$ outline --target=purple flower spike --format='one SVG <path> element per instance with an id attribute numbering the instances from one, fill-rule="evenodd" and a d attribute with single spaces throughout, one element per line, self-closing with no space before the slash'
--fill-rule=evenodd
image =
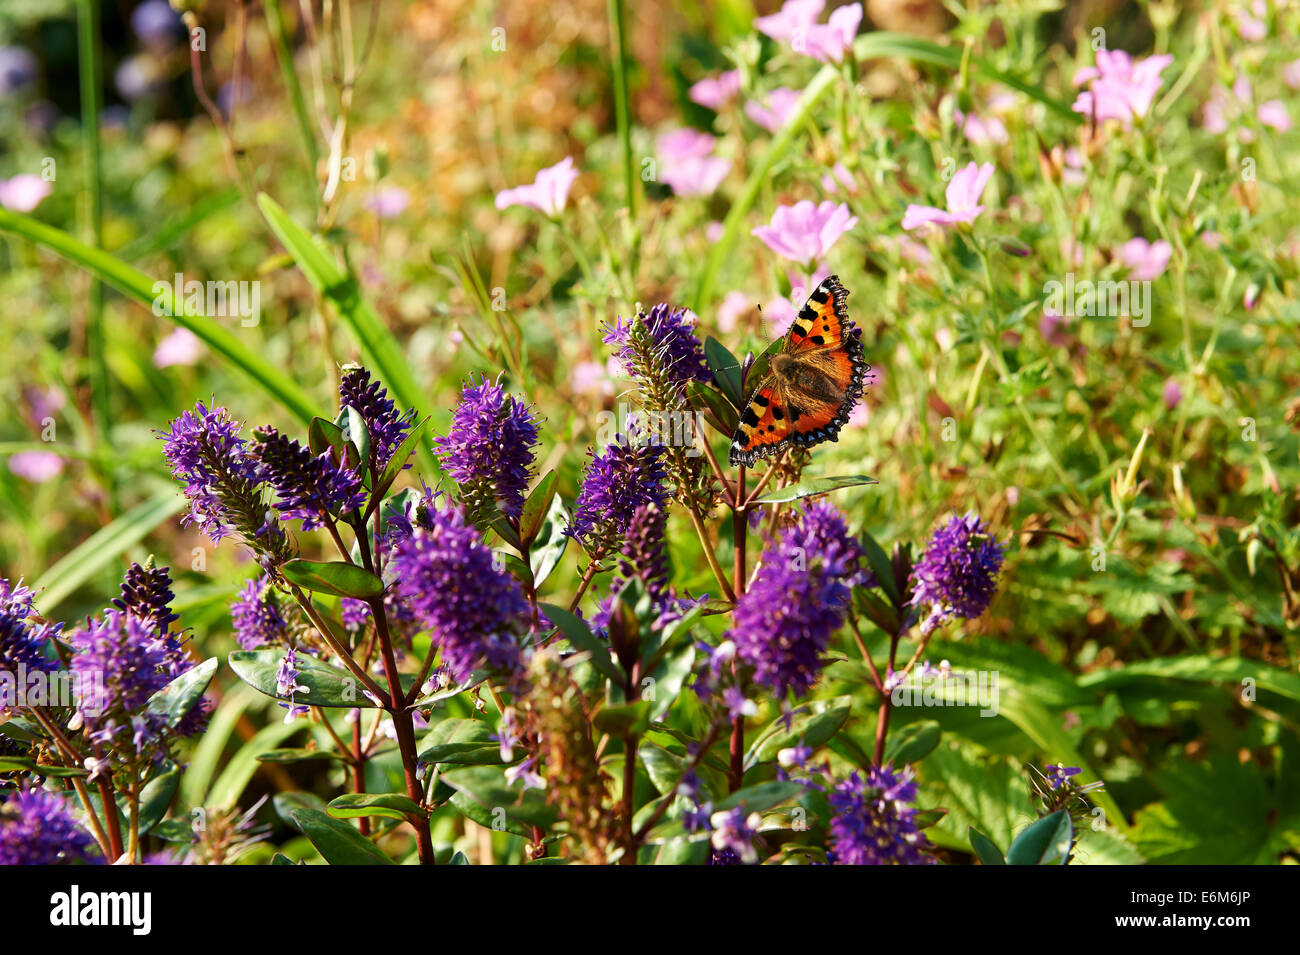
<path id="1" fill-rule="evenodd" d="M 997 580 L 1004 558 L 1002 546 L 991 536 L 985 523 L 973 511 L 963 516 L 955 516 L 945 525 L 935 531 L 922 558 L 914 567 L 912 573 L 913 596 L 909 602 L 914 606 L 930 606 L 930 613 L 922 626 L 927 633 L 946 620 L 954 617 L 972 619 L 981 615 L 987 608 L 996 590 Z"/>
<path id="2" fill-rule="evenodd" d="M 138 755 L 157 749 L 165 724 L 165 717 L 146 710 L 149 698 L 172 680 L 168 647 L 145 623 L 134 616 L 117 610 L 107 610 L 99 620 L 91 618 L 86 627 L 71 633 L 69 641 L 78 652 L 73 656 L 70 666 L 92 690 L 83 693 L 80 709 L 91 739 L 99 745 Z"/>
<path id="3" fill-rule="evenodd" d="M 651 393 L 655 410 L 666 411 L 674 402 L 668 391 L 675 391 L 678 396 L 690 381 L 709 382 L 712 377 L 705 358 L 703 346 L 695 332 L 696 317 L 690 310 L 661 303 L 654 306 L 649 313 L 642 312 L 626 323 L 619 317 L 613 326 L 606 325 L 602 341 L 613 346 L 615 355 L 626 373 Z"/>
<path id="4" fill-rule="evenodd" d="M 173 596 L 168 568 L 152 567 L 152 557 L 147 567 L 133 562 L 127 572 L 121 587 L 121 597 L 113 600 L 113 605 L 123 611 L 129 612 L 147 624 L 160 636 L 168 634 L 172 623 L 180 618 L 169 607 Z"/>
<path id="5" fill-rule="evenodd" d="M 529 607 L 515 579 L 495 564 L 493 551 L 459 508 L 438 508 L 430 501 L 412 536 L 399 543 L 391 563 L 400 597 L 410 607 L 421 626 L 430 632 L 433 644 L 441 649 L 441 661 L 458 681 L 467 680 L 476 668 L 484 667 L 517 680 L 523 671 L 519 645 L 513 634 L 528 617 Z"/>
<path id="6" fill-rule="evenodd" d="M 751 586 L 739 600 L 727 638 L 735 642 L 737 657 L 753 670 L 754 680 L 783 698 L 788 691 L 803 697 L 817 681 L 824 666 L 824 657 L 832 636 L 845 620 L 852 586 L 859 578 L 860 547 L 848 532 L 843 516 L 829 503 L 819 502 L 807 506 L 799 525 L 787 531 L 779 543 L 769 543 Z"/>
<path id="7" fill-rule="evenodd" d="M 643 505 L 652 504 L 662 508 L 667 501 L 662 445 L 633 446 L 624 438 L 593 458 L 586 470 L 567 533 L 579 541 L 593 554 L 602 554 L 625 538 L 636 511 Z"/>
<path id="8" fill-rule="evenodd" d="M 865 779 L 855 769 L 848 779 L 836 784 L 828 797 L 834 816 L 830 824 L 829 841 L 837 865 L 915 865 L 934 864 L 934 859 L 924 851 L 930 845 L 915 823 L 917 787 L 908 769 L 898 772 L 887 766 L 871 768 Z"/>
<path id="9" fill-rule="evenodd" d="M 482 379 L 477 385 L 471 378 L 464 388 L 447 436 L 435 442 L 448 471 L 468 498 L 493 496 L 507 517 L 517 519 L 521 511 L 534 464 L 534 451 L 539 439 L 538 419 L 533 409 L 515 396 L 506 393 L 498 383 Z M 473 501 L 470 508 L 472 517 L 479 518 L 479 501 Z"/>
<path id="10" fill-rule="evenodd" d="M 33 865 L 66 865 L 89 861 L 94 845 L 89 835 L 76 822 L 65 801 L 56 794 L 24 786 L 0 806 L 0 866 Z"/>
<path id="11" fill-rule="evenodd" d="M 272 427 L 257 430 L 258 441 L 252 452 L 259 465 L 259 473 L 277 492 L 276 507 L 285 519 L 301 519 L 304 532 L 326 525 L 329 514 L 362 507 L 367 496 L 361 480 L 355 472 L 336 463 L 328 450 L 317 456 Z"/>
<path id="12" fill-rule="evenodd" d="M 283 643 L 288 636 L 288 624 L 280 609 L 279 602 L 267 576 L 248 580 L 231 607 L 232 620 L 235 637 L 243 649 L 250 650 Z"/>
<path id="13" fill-rule="evenodd" d="M 374 469 L 380 473 L 387 467 L 393 455 L 410 432 L 412 412 L 399 413 L 384 387 L 372 379 L 367 369 L 353 364 L 344 368 L 339 387 L 340 407 L 350 407 L 359 413 L 365 424 L 369 435 Z"/>
<path id="14" fill-rule="evenodd" d="M 276 527 L 269 526 L 259 486 L 262 482 L 246 442 L 240 435 L 240 426 L 223 407 L 209 409 L 200 401 L 193 412 L 186 411 L 172 423 L 170 432 L 158 434 L 165 441 L 164 454 L 172 466 L 174 477 L 185 482 L 185 493 L 192 506 L 182 524 L 197 523 L 215 544 L 225 537 L 238 532 L 252 545 L 283 552 L 285 544 L 282 532 Z"/>

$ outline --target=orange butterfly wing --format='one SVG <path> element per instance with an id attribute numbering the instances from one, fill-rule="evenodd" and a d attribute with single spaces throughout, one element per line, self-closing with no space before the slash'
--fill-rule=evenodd
<path id="1" fill-rule="evenodd" d="M 807 392 L 783 387 L 777 376 L 769 374 L 756 388 L 741 415 L 729 454 L 730 463 L 750 467 L 758 457 L 770 457 L 792 444 L 810 447 L 827 440 L 836 440 L 855 402 L 862 395 L 867 366 L 863 357 L 859 331 L 848 318 L 846 304 L 848 293 L 836 276 L 830 276 L 813 291 L 788 332 L 781 352 L 796 360 L 797 370 L 791 381 L 813 381 L 818 387 Z"/>

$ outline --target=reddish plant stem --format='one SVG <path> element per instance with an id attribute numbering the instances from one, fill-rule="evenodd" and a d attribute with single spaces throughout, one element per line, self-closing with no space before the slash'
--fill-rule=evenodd
<path id="1" fill-rule="evenodd" d="M 882 764 L 892 706 L 892 702 L 887 687 L 882 686 L 882 697 L 878 713 L 878 717 L 873 755 L 873 761 L 876 766 Z M 885 676 L 886 681 L 892 672 L 896 659 L 897 648 L 901 637 L 901 632 L 891 636 L 888 666 Z"/>
<path id="2" fill-rule="evenodd" d="M 353 784 L 354 793 L 361 794 L 366 791 L 365 776 L 365 759 L 362 748 L 360 719 L 358 714 L 358 718 L 352 725 Z M 358 819 L 359 831 L 362 836 L 370 836 L 370 821 L 368 817 L 362 816 Z"/>
<path id="3" fill-rule="evenodd" d="M 733 586 L 737 601 L 745 594 L 747 582 L 747 559 L 746 550 L 747 516 L 744 503 L 746 491 L 746 468 L 739 467 L 734 498 L 737 503 L 733 508 Z M 729 749 L 729 770 L 728 777 L 729 791 L 734 792 L 742 787 L 744 771 L 744 716 L 735 716 L 732 721 Z"/>

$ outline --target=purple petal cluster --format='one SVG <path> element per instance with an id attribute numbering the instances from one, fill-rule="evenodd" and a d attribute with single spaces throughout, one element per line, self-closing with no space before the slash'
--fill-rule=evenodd
<path id="1" fill-rule="evenodd" d="M 89 861 L 94 844 L 89 835 L 78 825 L 64 800 L 55 794 L 38 789 L 25 787 L 12 794 L 0 807 L 0 866 L 31 865 L 64 865 Z"/>
<path id="2" fill-rule="evenodd" d="M 50 638 L 59 632 L 61 625 L 38 625 L 27 620 L 32 612 L 33 592 L 20 583 L 11 587 L 7 579 L 0 579 L 0 671 L 17 672 L 20 665 L 30 672 L 38 670 L 49 671 L 56 669 L 57 664 L 43 653 Z"/>
<path id="3" fill-rule="evenodd" d="M 928 606 L 931 612 L 922 626 L 927 632 L 952 617 L 972 619 L 981 615 L 987 608 L 993 597 L 1004 558 L 1003 548 L 990 534 L 987 526 L 973 511 L 963 516 L 954 516 L 934 533 L 921 560 L 914 566 L 912 574 L 913 595 L 909 603 L 917 607 Z"/>
<path id="4" fill-rule="evenodd" d="M 887 764 L 883 767 L 872 767 L 864 779 L 856 769 L 847 779 L 837 783 L 827 798 L 834 814 L 830 824 L 829 843 L 837 865 L 911 865 L 934 864 L 934 859 L 924 851 L 930 846 L 915 822 L 917 787 L 908 768 L 897 773 Z"/>
<path id="5" fill-rule="evenodd" d="M 437 508 L 431 501 L 413 535 L 399 544 L 391 561 L 398 593 L 441 651 L 441 660 L 459 682 L 467 679 L 475 668 L 483 667 L 515 677 L 523 671 L 519 645 L 512 633 L 529 615 L 529 606 L 515 579 L 495 565 L 493 551 L 459 508 Z"/>
<path id="6" fill-rule="evenodd" d="M 476 385 L 472 377 L 464 387 L 448 435 L 435 443 L 451 477 L 462 487 L 478 485 L 490 491 L 507 517 L 517 519 L 521 511 L 534 463 L 534 450 L 538 443 L 538 419 L 533 408 L 514 396 L 505 392 L 498 382 L 482 379 Z"/>
<path id="7" fill-rule="evenodd" d="M 339 385 L 340 407 L 350 407 L 359 413 L 367 427 L 375 471 L 382 472 L 410 431 L 412 412 L 399 413 L 384 387 L 377 381 L 373 381 L 367 369 L 354 365 L 345 367 Z"/>
<path id="8" fill-rule="evenodd" d="M 231 611 L 234 634 L 241 647 L 247 651 L 270 645 L 278 645 L 286 640 L 288 633 L 288 622 L 281 611 L 277 597 L 267 576 L 250 579 L 241 590 L 231 607 Z"/>
<path id="9" fill-rule="evenodd" d="M 620 316 L 613 326 L 606 326 L 603 341 L 613 346 L 614 352 L 627 374 L 651 391 L 673 389 L 679 392 L 691 381 L 710 381 L 712 376 L 706 361 L 703 347 L 695 332 L 696 317 L 690 310 L 661 303 L 654 306 L 649 313 L 640 312 L 626 324 Z M 669 410 L 658 403 L 650 402 L 656 411 Z"/>
<path id="10" fill-rule="evenodd" d="M 240 437 L 241 426 L 221 406 L 209 410 L 201 401 L 193 411 L 186 411 L 173 421 L 170 432 L 158 434 L 165 441 L 164 453 L 177 479 L 185 482 L 185 492 L 192 509 L 183 519 L 182 524 L 197 523 L 214 543 L 238 531 L 251 543 L 259 537 L 258 532 L 266 522 L 259 488 L 260 480 L 246 441 Z M 279 537 L 277 528 L 270 536 Z"/>
<path id="11" fill-rule="evenodd" d="M 602 554 L 625 538 L 637 510 L 645 505 L 665 506 L 667 501 L 662 445 L 635 446 L 621 438 L 592 459 L 586 470 L 567 534 L 580 541 L 591 553 Z"/>
<path id="12" fill-rule="evenodd" d="M 366 492 L 359 477 L 354 471 L 335 463 L 328 449 L 315 457 L 307 447 L 268 426 L 256 432 L 257 441 L 251 453 L 257 462 L 259 476 L 272 485 L 276 492 L 275 506 L 286 520 L 301 519 L 304 532 L 325 526 L 328 515 L 361 507 L 365 504 Z"/>
<path id="13" fill-rule="evenodd" d="M 100 619 L 91 618 L 85 627 L 73 632 L 68 639 L 76 651 L 69 667 L 83 679 L 80 710 L 92 740 L 101 746 L 142 755 L 159 741 L 166 722 L 162 716 L 146 711 L 151 696 L 170 683 L 172 667 L 167 645 L 144 621 L 118 610 L 107 610 Z"/>
<path id="14" fill-rule="evenodd" d="M 807 693 L 819 678 L 830 639 L 845 620 L 852 585 L 859 579 L 860 548 L 848 531 L 843 516 L 829 503 L 817 502 L 806 506 L 798 525 L 788 529 L 779 542 L 769 542 L 758 571 L 746 593 L 739 598 L 732 628 L 726 636 L 735 643 L 737 657 L 752 669 L 754 680 L 782 698 L 788 691 L 799 697 Z"/>

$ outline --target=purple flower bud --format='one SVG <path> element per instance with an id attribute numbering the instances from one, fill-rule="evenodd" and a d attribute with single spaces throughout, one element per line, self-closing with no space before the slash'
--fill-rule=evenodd
<path id="1" fill-rule="evenodd" d="M 649 503 L 661 508 L 667 504 L 662 445 L 632 446 L 625 438 L 621 437 L 599 455 L 594 455 L 585 472 L 582 484 L 566 534 L 580 541 L 591 553 L 599 555 L 618 545 L 627 534 L 638 508 Z"/>
<path id="2" fill-rule="evenodd" d="M 335 462 L 328 449 L 316 457 L 306 448 L 273 428 L 267 427 L 256 431 L 257 442 L 251 452 L 259 466 L 258 475 L 272 485 L 277 493 L 275 505 L 286 520 L 301 519 L 304 532 L 325 526 L 331 514 L 359 508 L 365 504 L 366 493 L 361 480 L 355 472 Z"/>
<path id="3" fill-rule="evenodd" d="M 281 610 L 278 596 L 271 586 L 269 578 L 264 575 L 258 578 L 250 579 L 241 590 L 231 608 L 234 634 L 242 649 L 251 650 L 270 645 L 274 646 L 286 641 L 288 634 L 288 624 Z"/>
<path id="4" fill-rule="evenodd" d="M 410 430 L 413 412 L 399 413 L 384 387 L 378 381 L 372 381 L 369 371 L 358 365 L 344 367 L 339 387 L 340 407 L 351 407 L 361 415 L 368 431 L 375 471 L 382 473 Z"/>
<path id="5" fill-rule="evenodd" d="M 978 617 L 986 610 L 993 597 L 1004 558 L 1002 546 L 990 535 L 986 524 L 972 511 L 964 516 L 955 516 L 946 524 L 935 531 L 922 558 L 914 567 L 912 573 L 913 595 L 909 603 L 916 607 L 929 606 L 930 612 L 923 625 L 926 632 L 953 617 L 971 619 Z"/>

